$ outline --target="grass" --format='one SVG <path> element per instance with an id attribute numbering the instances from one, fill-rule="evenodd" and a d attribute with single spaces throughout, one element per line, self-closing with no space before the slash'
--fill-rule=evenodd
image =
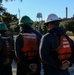
<path id="1" fill-rule="evenodd" d="M 68 36 L 73 40 L 74 40 L 74 36 Z"/>

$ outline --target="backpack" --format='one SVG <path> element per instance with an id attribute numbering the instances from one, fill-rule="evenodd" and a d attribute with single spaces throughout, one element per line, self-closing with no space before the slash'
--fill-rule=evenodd
<path id="1" fill-rule="evenodd" d="M 58 38 L 56 35 L 58 42 L 59 41 L 59 45 L 56 49 L 52 50 L 52 52 L 54 56 L 54 57 L 55 57 L 60 61 L 67 60 L 71 57 L 72 53 L 72 52 L 69 40 L 67 38 L 65 35 L 64 35 L 60 36 L 59 40 L 58 39 Z M 54 55 L 54 54 L 55 54 L 56 55 Z"/>
<path id="2" fill-rule="evenodd" d="M 22 50 L 23 53 L 27 60 L 31 60 L 36 59 L 36 58 L 38 55 L 38 44 L 36 34 L 32 33 L 23 33 L 25 34 L 21 34 L 23 38 L 24 44 Z"/>

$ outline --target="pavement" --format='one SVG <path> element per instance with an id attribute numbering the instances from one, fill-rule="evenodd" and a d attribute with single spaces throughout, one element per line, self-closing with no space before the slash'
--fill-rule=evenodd
<path id="1" fill-rule="evenodd" d="M 16 69 L 13 68 L 12 71 L 13 71 L 13 75 L 16 75 Z"/>
<path id="2" fill-rule="evenodd" d="M 13 60 L 12 67 L 13 75 L 16 75 L 16 69 L 17 67 L 15 62 Z M 70 73 L 70 75 L 74 75 L 74 63 L 72 67 L 68 67 L 70 68 L 68 69 Z M 43 71 L 41 71 L 41 75 L 43 75 Z"/>
<path id="3" fill-rule="evenodd" d="M 15 62 L 13 61 L 12 65 L 12 69 L 13 75 L 16 75 L 16 69 L 17 67 Z"/>
<path id="4" fill-rule="evenodd" d="M 70 73 L 70 75 L 74 75 L 74 63 L 73 66 L 68 69 Z"/>

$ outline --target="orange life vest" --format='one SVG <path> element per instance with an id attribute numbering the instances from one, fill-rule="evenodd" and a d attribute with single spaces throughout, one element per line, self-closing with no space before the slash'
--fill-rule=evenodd
<path id="1" fill-rule="evenodd" d="M 37 55 L 38 57 L 38 44 L 36 36 L 36 34 L 30 33 L 23 33 L 25 34 L 21 34 L 23 38 L 24 44 L 22 49 L 22 53 L 23 52 L 25 57 L 29 60 L 31 59 L 31 60 L 35 58 Z"/>
<path id="2" fill-rule="evenodd" d="M 71 43 L 67 40 L 66 35 L 65 37 L 64 35 L 60 37 L 60 43 L 58 47 L 58 48 L 55 49 L 58 55 L 58 57 L 57 55 L 58 60 L 63 61 L 61 60 L 69 59 L 71 57 L 72 53 L 71 47 L 70 44 Z"/>

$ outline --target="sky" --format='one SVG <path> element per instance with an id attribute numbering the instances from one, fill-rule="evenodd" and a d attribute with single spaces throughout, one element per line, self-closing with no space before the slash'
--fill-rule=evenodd
<path id="1" fill-rule="evenodd" d="M 36 18 L 37 14 L 38 13 L 42 13 L 42 19 L 45 20 L 46 16 L 52 13 L 56 14 L 57 16 L 61 18 L 65 18 L 66 16 L 66 6 L 68 9 L 68 18 L 69 18 L 73 17 L 74 13 L 74 0 L 23 0 L 23 2 L 20 2 L 20 0 L 16 0 L 12 2 L 11 1 L 7 2 L 4 1 L 6 0 L 3 0 L 2 5 L 3 3 L 3 7 L 7 8 L 7 12 L 11 13 L 12 14 L 17 14 L 18 19 L 19 18 L 25 15 L 29 16 L 32 20 L 34 20 L 35 21 L 40 19 Z M 19 9 L 20 11 L 20 16 L 19 13 Z"/>

